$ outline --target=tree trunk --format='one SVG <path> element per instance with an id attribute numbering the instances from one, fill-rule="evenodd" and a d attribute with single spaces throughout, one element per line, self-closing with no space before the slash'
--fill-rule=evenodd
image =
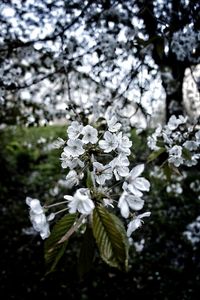
<path id="1" fill-rule="evenodd" d="M 140 16 L 143 20 L 145 25 L 145 31 L 149 36 L 149 40 L 152 40 L 153 48 L 152 57 L 157 65 L 161 74 L 162 84 L 165 90 L 166 94 L 166 109 L 165 113 L 167 122 L 172 114 L 179 115 L 184 113 L 183 93 L 182 89 L 185 70 L 187 66 L 185 62 L 181 62 L 177 60 L 176 55 L 170 48 L 167 54 L 164 51 L 165 44 L 165 40 L 161 34 L 158 34 L 158 21 L 154 13 L 154 0 L 144 0 L 142 1 L 137 1 L 138 6 L 141 10 Z M 180 11 L 180 1 L 172 0 L 171 17 L 170 26 L 173 30 L 169 34 L 169 40 L 172 36 L 173 32 L 179 30 L 181 26 L 179 11 Z"/>
<path id="2" fill-rule="evenodd" d="M 161 76 L 162 80 L 162 84 L 165 90 L 166 94 L 166 104 L 165 117 L 166 123 L 169 119 L 172 114 L 176 115 L 176 116 L 185 114 L 184 113 L 183 94 L 183 83 L 185 71 L 185 67 L 186 68 L 184 64 L 175 60 L 170 60 L 169 58 L 169 64 L 164 66 L 160 66 Z"/>

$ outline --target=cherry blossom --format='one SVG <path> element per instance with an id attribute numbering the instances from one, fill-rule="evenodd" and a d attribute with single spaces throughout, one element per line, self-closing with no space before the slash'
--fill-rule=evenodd
<path id="1" fill-rule="evenodd" d="M 68 200 L 68 204 L 69 212 L 72 213 L 79 212 L 85 215 L 91 214 L 94 208 L 95 207 L 93 202 L 90 198 L 90 193 L 89 189 L 85 188 L 80 188 L 75 192 L 74 196 L 66 195 L 65 194 L 64 199 Z"/>

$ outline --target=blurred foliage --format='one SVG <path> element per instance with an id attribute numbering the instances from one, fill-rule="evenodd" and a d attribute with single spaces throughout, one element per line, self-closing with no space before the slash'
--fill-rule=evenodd
<path id="1" fill-rule="evenodd" d="M 56 180 L 60 178 L 59 150 L 56 149 L 48 150 L 52 143 L 56 140 L 58 136 L 65 138 L 65 129 L 60 126 L 50 126 L 46 127 L 31 127 L 27 128 L 11 127 L 0 131 L 0 137 L 1 141 L 0 150 L 1 155 L 0 160 L 1 170 L 0 179 L 2 184 L 0 190 L 2 199 L 10 198 L 10 196 L 16 200 L 20 200 L 20 197 L 25 196 L 26 198 L 27 193 L 37 196 L 43 195 Z"/>
<path id="2" fill-rule="evenodd" d="M 32 232 L 25 200 L 26 196 L 37 197 L 44 203 L 56 197 L 62 199 L 63 195 L 62 190 L 54 195 L 51 191 L 56 185 L 60 178 L 64 178 L 65 170 L 61 169 L 59 158 L 60 150 L 51 148 L 52 143 L 58 136 L 65 138 L 66 128 L 59 126 L 49 126 L 47 127 L 39 127 L 21 128 L 17 127 L 7 128 L 0 132 L 1 141 L 0 146 L 0 204 L 1 214 L 0 231 L 2 244 L 0 257 L 1 263 L 1 289 L 5 299 L 17 299 L 21 300 L 30 299 L 41 296 L 45 299 L 52 297 L 59 299 L 93 299 L 95 294 L 95 299 L 122 299 L 126 297 L 147 297 L 151 299 L 177 299 L 197 299 L 200 291 L 199 281 L 200 273 L 200 246 L 194 247 L 183 235 L 187 225 L 199 215 L 199 192 L 191 189 L 191 183 L 200 178 L 197 168 L 184 169 L 180 170 L 181 176 L 174 173 L 167 180 L 162 168 L 163 160 L 159 157 L 147 164 L 145 174 L 151 182 L 151 192 L 146 196 L 145 211 L 151 211 L 153 215 L 145 223 L 143 227 L 137 230 L 133 236 L 133 243 L 128 272 L 121 272 L 108 266 L 100 260 L 96 252 L 91 270 L 83 277 L 79 277 L 77 270 L 77 258 L 80 254 L 79 239 L 85 237 L 71 237 L 70 245 L 66 247 L 66 254 L 62 260 L 58 262 L 56 271 L 46 275 L 43 253 L 44 244 L 40 237 Z M 139 134 L 132 130 L 133 150 L 132 162 L 134 163 L 134 155 L 143 163 L 149 154 L 146 145 L 146 138 L 149 133 L 144 131 Z M 172 191 L 167 191 L 167 187 L 177 182 L 181 184 L 183 192 L 179 194 Z M 135 243 L 141 243 L 141 239 L 145 240 L 142 251 L 136 251 Z"/>

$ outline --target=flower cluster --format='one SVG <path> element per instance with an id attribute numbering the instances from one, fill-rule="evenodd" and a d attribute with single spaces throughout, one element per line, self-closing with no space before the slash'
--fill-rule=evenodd
<path id="1" fill-rule="evenodd" d="M 132 143 L 127 136 L 120 131 L 121 125 L 115 117 L 106 120 L 106 131 L 98 133 L 97 129 L 89 125 L 84 126 L 76 121 L 72 122 L 67 131 L 69 140 L 63 150 L 61 157 L 62 167 L 69 169 L 66 179 L 69 188 L 76 186 L 80 186 L 87 178 L 89 172 L 92 183 L 92 187 L 81 187 L 76 190 L 74 196 L 66 195 L 64 197 L 68 202 L 69 213 L 72 213 L 77 211 L 85 215 L 91 214 L 97 201 L 102 203 L 102 205 L 107 206 L 114 207 L 116 202 L 123 218 L 129 218 L 131 210 L 138 211 L 142 209 L 145 201 L 141 198 L 144 191 L 149 191 L 150 183 L 140 175 L 144 170 L 143 163 L 135 167 L 130 171 L 129 168 L 130 162 L 128 158 L 131 152 Z M 121 185 L 123 191 L 118 199 L 114 194 L 117 188 Z M 138 218 L 136 227 L 132 227 L 132 231 L 139 227 L 141 218 Z M 130 225 L 129 223 L 128 235 L 130 235 Z"/>
<path id="2" fill-rule="evenodd" d="M 133 232 L 142 225 L 142 218 L 150 215 L 150 211 L 137 216 L 137 212 L 143 208 L 144 204 L 143 193 L 150 190 L 150 184 L 148 180 L 141 176 L 144 170 L 144 164 L 140 164 L 130 169 L 130 162 L 128 157 L 130 156 L 132 143 L 128 137 L 120 130 L 122 126 L 114 115 L 111 119 L 107 118 L 102 122 L 96 123 L 98 127 L 96 128 L 90 125 L 85 126 L 77 121 L 73 121 L 67 130 L 68 141 L 58 139 L 55 146 L 62 149 L 60 160 L 62 169 L 66 169 L 67 173 L 65 181 L 65 185 L 68 189 L 72 189 L 72 195 L 64 195 L 64 199 L 61 204 L 65 203 L 66 207 L 61 211 L 68 210 L 69 214 L 77 213 L 82 215 L 85 221 L 91 217 L 96 206 L 101 206 L 114 211 L 119 210 L 123 218 L 127 219 L 131 219 L 127 228 L 127 236 L 130 237 Z M 48 237 L 49 233 L 46 228 L 49 230 L 48 221 L 44 216 L 44 212 L 37 199 L 37 211 L 45 221 L 36 225 L 36 216 L 32 217 L 33 207 L 33 199 L 31 204 L 27 203 L 31 208 L 31 220 L 35 229 L 40 232 L 43 238 Z M 53 205 L 60 205 L 58 203 Z"/>
<path id="3" fill-rule="evenodd" d="M 178 168 L 181 165 L 185 165 L 189 167 L 197 164 L 200 157 L 200 130 L 196 129 L 196 126 L 187 126 L 187 118 L 183 116 L 176 117 L 174 114 L 169 120 L 169 122 L 163 128 L 159 126 L 152 135 L 148 137 L 147 143 L 150 149 L 157 151 L 163 150 L 167 152 L 168 156 L 168 162 Z"/>

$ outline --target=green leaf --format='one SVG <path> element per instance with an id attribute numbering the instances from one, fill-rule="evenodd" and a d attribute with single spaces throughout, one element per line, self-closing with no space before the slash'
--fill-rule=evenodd
<path id="1" fill-rule="evenodd" d="M 162 147 L 163 148 L 161 148 L 158 150 L 152 152 L 149 156 L 147 162 L 150 162 L 154 160 L 160 155 L 166 151 L 166 149 Z"/>
<path id="2" fill-rule="evenodd" d="M 114 215 L 108 212 L 105 208 L 101 206 L 97 206 L 94 210 L 93 214 L 93 218 L 92 227 L 94 236 L 96 240 L 97 245 L 99 249 L 101 257 L 108 265 L 121 269 L 127 269 L 128 261 L 128 249 L 129 245 L 124 226 L 120 219 Z"/>
<path id="3" fill-rule="evenodd" d="M 48 272 L 52 272 L 55 268 L 65 251 L 66 247 L 68 243 L 68 239 L 63 243 L 58 243 L 61 239 L 70 229 L 73 225 L 76 219 L 76 214 L 67 214 L 56 223 L 52 230 L 51 234 L 44 244 L 45 257 L 45 261 L 47 266 Z"/>
<path id="4" fill-rule="evenodd" d="M 91 227 L 87 226 L 86 230 L 83 237 L 83 242 L 80 251 L 78 265 L 78 271 L 81 278 L 83 277 L 83 275 L 87 273 L 91 268 L 91 266 L 93 262 L 95 251 L 95 242 Z"/>

